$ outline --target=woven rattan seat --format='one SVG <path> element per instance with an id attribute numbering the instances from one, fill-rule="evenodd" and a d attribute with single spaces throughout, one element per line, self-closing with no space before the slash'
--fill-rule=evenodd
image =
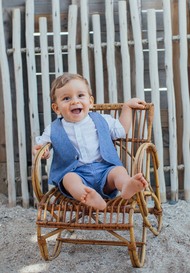
<path id="1" fill-rule="evenodd" d="M 41 188 L 41 158 L 45 150 L 50 144 L 43 147 L 37 154 L 34 159 L 32 179 L 34 192 L 38 201 L 38 209 L 36 225 L 37 225 L 37 234 L 38 242 L 42 257 L 46 260 L 51 260 L 59 255 L 63 243 L 108 245 L 121 246 L 127 247 L 133 267 L 142 267 L 145 262 L 147 230 L 150 230 L 154 235 L 158 235 L 161 229 L 162 223 L 162 209 L 160 200 L 160 196 L 158 174 L 158 167 L 159 163 L 155 145 L 151 141 L 151 137 L 154 109 L 153 104 L 147 103 L 145 110 L 133 109 L 133 116 L 132 127 L 130 132 L 125 139 L 119 139 L 114 142 L 124 166 L 128 169 L 129 174 L 134 175 L 135 173 L 142 172 L 148 182 L 148 187 L 144 190 L 136 194 L 129 200 L 125 200 L 118 196 L 111 200 L 106 200 L 107 206 L 105 210 L 101 211 L 89 207 L 78 201 L 63 196 L 55 186 L 44 194 Z M 91 238 L 82 238 L 72 235 L 78 230 L 87 230 L 101 230 L 110 234 L 111 239 Z M 122 107 L 122 104 L 97 104 L 90 110 L 105 113 L 109 113 L 117 117 Z M 54 239 L 54 244 L 52 249 L 52 239 Z"/>

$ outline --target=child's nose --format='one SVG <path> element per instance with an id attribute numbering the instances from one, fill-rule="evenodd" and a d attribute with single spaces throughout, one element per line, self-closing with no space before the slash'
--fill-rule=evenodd
<path id="1" fill-rule="evenodd" d="M 78 97 L 73 97 L 71 101 L 74 105 L 75 104 L 79 103 L 79 101 Z"/>

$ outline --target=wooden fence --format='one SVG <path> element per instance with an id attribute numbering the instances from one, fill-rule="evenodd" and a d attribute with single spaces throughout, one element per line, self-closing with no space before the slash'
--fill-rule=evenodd
<path id="1" fill-rule="evenodd" d="M 190 174 L 189 170 L 190 158 L 190 128 L 188 120 L 190 116 L 189 89 L 188 80 L 188 52 L 187 15 L 187 4 L 185 0 L 176 1 L 178 6 L 178 16 L 179 34 L 174 36 L 172 30 L 173 22 L 171 0 L 163 0 L 163 10 L 149 9 L 143 12 L 141 2 L 137 0 L 121 1 L 96 1 L 96 6 L 101 4 L 101 9 L 97 11 L 93 10 L 93 1 L 63 1 L 68 8 L 66 13 L 62 13 L 62 1 L 56 0 L 48 1 L 51 14 L 36 15 L 35 8 L 40 1 L 26 0 L 24 6 L 11 9 L 12 30 L 11 41 L 7 42 L 4 19 L 4 9 L 0 0 L 0 65 L 3 100 L 7 174 L 9 205 L 15 207 L 17 198 L 17 185 L 15 181 L 20 180 L 23 207 L 28 207 L 31 189 L 31 147 L 35 142 L 35 138 L 52 119 L 49 94 L 51 81 L 57 76 L 67 71 L 82 73 L 90 82 L 97 103 L 110 102 L 122 102 L 134 96 L 153 102 L 155 106 L 155 115 L 153 133 L 154 142 L 157 146 L 160 163 L 159 174 L 162 202 L 166 201 L 168 195 L 171 200 L 177 201 L 180 188 L 182 188 L 184 199 L 190 201 Z M 179 51 L 179 68 L 180 90 L 175 89 L 175 81 L 173 53 L 177 43 Z M 177 139 L 178 124 L 177 120 L 179 113 L 175 110 L 180 102 L 182 106 L 182 139 Z M 163 32 L 161 36 L 158 35 L 158 17 L 162 13 Z M 15 175 L 15 157 L 18 157 L 19 167 L 19 174 Z M 181 144 L 183 161 L 179 161 L 179 148 Z M 164 133 L 164 117 L 167 121 L 167 134 Z M 178 184 L 179 172 L 183 174 L 183 181 Z M 148 65 L 149 76 L 145 74 L 145 65 Z M 147 25 L 147 29 L 143 33 L 142 22 Z M 161 58 L 163 62 L 162 72 L 160 68 Z"/>

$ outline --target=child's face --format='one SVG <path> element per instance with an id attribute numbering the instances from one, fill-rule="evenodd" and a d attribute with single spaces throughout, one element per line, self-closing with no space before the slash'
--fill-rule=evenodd
<path id="1" fill-rule="evenodd" d="M 55 94 L 56 100 L 53 104 L 52 102 L 52 107 L 54 111 L 57 115 L 61 115 L 66 121 L 71 122 L 78 122 L 82 120 L 88 115 L 89 109 L 91 107 L 92 107 L 94 101 L 92 96 L 89 95 L 88 88 L 84 81 L 83 81 L 79 79 L 74 79 L 70 81 L 67 84 L 60 88 L 56 89 Z"/>

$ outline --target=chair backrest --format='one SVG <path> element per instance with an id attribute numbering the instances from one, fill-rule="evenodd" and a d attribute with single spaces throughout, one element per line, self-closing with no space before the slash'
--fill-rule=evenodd
<path id="1" fill-rule="evenodd" d="M 133 109 L 132 120 L 132 124 L 131 129 L 125 139 L 118 139 L 114 141 L 116 147 L 119 154 L 120 158 L 127 170 L 130 175 L 132 175 L 132 168 L 135 155 L 138 148 L 143 143 L 151 142 L 152 131 L 152 127 L 154 114 L 154 105 L 151 103 L 147 103 L 145 109 L 141 110 L 137 109 Z M 115 118 L 119 117 L 123 104 L 121 103 L 112 104 L 108 103 L 106 104 L 95 104 L 91 110 L 91 111 L 95 111 L 104 114 L 111 114 Z"/>

